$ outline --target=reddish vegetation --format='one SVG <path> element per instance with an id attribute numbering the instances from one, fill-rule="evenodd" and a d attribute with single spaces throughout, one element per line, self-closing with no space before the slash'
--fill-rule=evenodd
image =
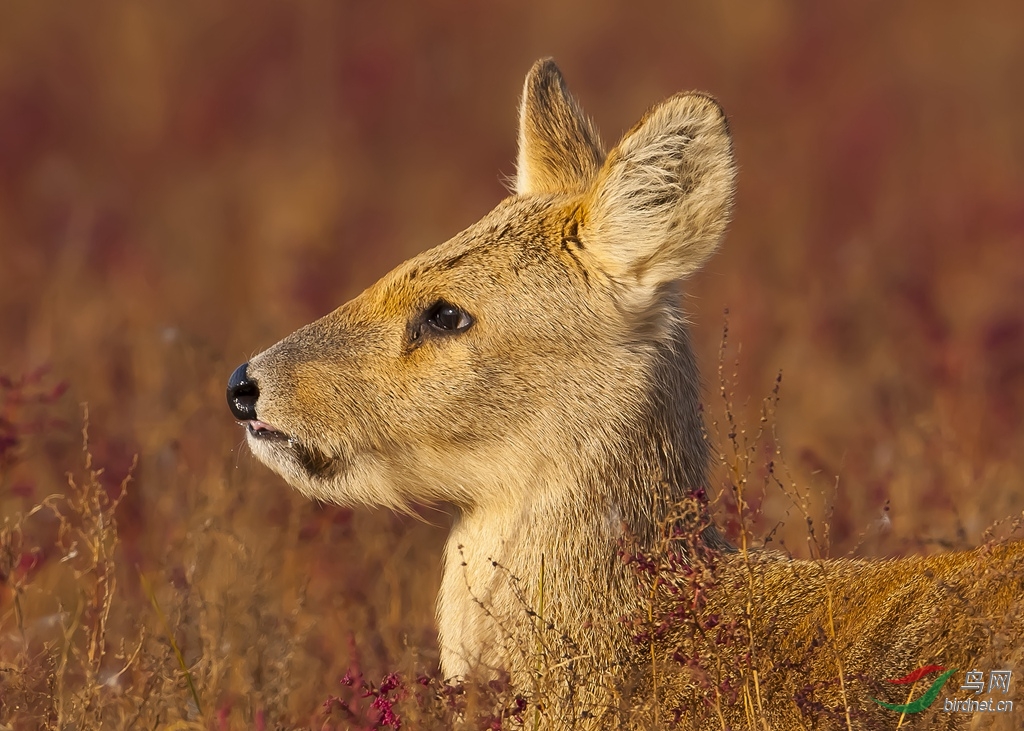
<path id="1" fill-rule="evenodd" d="M 554 8 L 431 3 L 395 16 L 383 5 L 294 6 L 260 1 L 234 5 L 97 3 L 86 9 L 41 1 L 0 12 L 0 468 L 0 722 L 18 729 L 186 721 L 189 728 L 412 728 L 462 715 L 489 729 L 531 722 L 529 702 L 503 688 L 453 689 L 434 678 L 433 606 L 446 513 L 423 508 L 424 520 L 309 504 L 252 460 L 223 402 L 226 377 L 246 357 L 356 293 L 393 265 L 474 221 L 503 195 L 499 174 L 514 172 L 515 94 L 535 57 L 554 54 L 580 100 L 612 140 L 651 103 L 683 88 L 710 90 L 729 111 L 740 169 L 736 218 L 721 253 L 690 286 L 694 331 L 706 378 L 711 434 L 728 456 L 716 486 L 724 519 L 734 515 L 732 485 L 745 476 L 752 534 L 800 555 L 888 555 L 977 545 L 994 521 L 1020 515 L 1024 502 L 1024 99 L 1015 92 L 1024 71 L 1024 14 L 1015 3 L 984 12 L 953 4 L 916 13 L 883 3 L 738 6 L 586 3 Z M 758 437 L 761 400 L 785 374 L 774 420 L 787 461 L 780 491 L 770 431 Z M 725 307 L 731 332 L 724 362 L 737 427 L 726 418 L 715 369 Z M 81 450 L 82 403 L 89 404 L 89 459 Z M 705 628 L 732 638 L 742 627 Z"/>

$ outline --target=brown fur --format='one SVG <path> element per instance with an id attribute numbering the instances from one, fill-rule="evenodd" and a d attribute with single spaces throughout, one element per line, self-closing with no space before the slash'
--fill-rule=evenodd
<path id="1" fill-rule="evenodd" d="M 258 416 L 288 438 L 248 440 L 255 454 L 306 495 L 324 500 L 403 508 L 413 502 L 448 501 L 459 509 L 446 549 L 437 607 L 442 669 L 448 677 L 509 672 L 517 687 L 535 688 L 538 671 L 565 705 L 547 708 L 546 723 L 569 725 L 569 715 L 607 725 L 623 702 L 663 721 L 680 712 L 694 726 L 716 728 L 762 718 L 777 728 L 811 725 L 846 727 L 846 715 L 809 712 L 793 699 L 814 686 L 814 700 L 830 709 L 850 704 L 852 727 L 898 720 L 867 700 L 871 681 L 903 675 L 926 661 L 964 667 L 983 658 L 1001 662 L 1020 655 L 1019 646 L 991 655 L 991 637 L 1020 632 L 1022 543 L 936 557 L 880 562 L 789 560 L 773 554 L 720 556 L 708 605 L 697 606 L 694 622 L 719 622 L 730 616 L 753 635 L 724 649 L 683 623 L 659 639 L 654 659 L 622 617 L 650 612 L 651 585 L 617 557 L 626 538 L 653 552 L 674 505 L 706 484 L 709 456 L 699 410 L 699 379 L 681 308 L 680 280 L 697 270 L 717 246 L 730 216 L 735 173 L 727 121 L 715 100 L 700 94 L 677 95 L 654 107 L 608 155 L 551 61 L 540 61 L 527 77 L 521 108 L 517 192 L 461 235 L 404 263 L 350 302 L 253 358 L 247 373 L 259 385 Z M 718 657 L 718 674 L 745 691 L 736 697 L 701 686 L 700 674 L 665 659 L 672 655 Z M 462 332 L 439 332 L 424 321 L 442 299 L 468 313 L 473 322 Z M 967 637 L 943 636 L 944 616 L 970 610 L 982 619 Z M 703 530 L 702 545 L 726 546 L 712 526 Z"/>

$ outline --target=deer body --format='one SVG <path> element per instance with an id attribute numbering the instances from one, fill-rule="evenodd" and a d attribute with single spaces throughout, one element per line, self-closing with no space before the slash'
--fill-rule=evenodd
<path id="1" fill-rule="evenodd" d="M 697 676 L 665 658 L 697 654 L 704 639 L 682 627 L 661 634 L 653 654 L 621 618 L 649 613 L 660 583 L 646 580 L 619 558 L 626 539 L 642 551 L 657 551 L 674 506 L 707 485 L 709 454 L 699 413 L 700 382 L 681 307 L 681 284 L 714 251 L 729 219 L 735 170 L 727 122 L 716 102 L 700 94 L 678 95 L 653 108 L 608 155 L 551 61 L 541 61 L 528 75 L 521 108 L 516 192 L 476 224 L 447 242 L 402 264 L 351 302 L 291 335 L 236 370 L 229 384 L 229 401 L 255 455 L 308 496 L 340 503 L 402 507 L 412 502 L 450 501 L 459 511 L 446 547 L 437 611 L 442 671 L 450 678 L 510 673 L 514 684 L 529 689 L 541 673 L 573 702 L 545 717 L 550 726 L 570 725 L 569 706 L 604 728 L 622 698 L 654 719 L 681 714 L 699 728 L 750 722 L 750 703 L 708 689 Z M 936 601 L 958 576 L 995 560 L 1002 566 L 1021 562 L 1020 543 L 996 551 L 890 562 L 796 562 L 772 555 L 721 554 L 721 589 L 695 608 L 695 621 L 712 624 L 737 616 L 749 642 L 719 655 L 743 684 L 756 669 L 766 693 L 754 716 L 786 728 L 804 718 L 794 699 L 808 683 L 824 685 L 817 696 L 833 704 L 864 701 L 860 681 L 832 682 L 850 672 L 888 679 L 922 657 L 935 612 L 910 616 L 909 603 Z M 1017 607 L 1023 585 L 996 576 L 978 599 L 991 614 Z M 788 676 L 772 672 L 781 655 L 796 657 L 824 633 L 832 643 Z M 986 649 L 981 631 L 953 654 L 965 663 Z M 702 527 L 701 546 L 727 548 L 713 526 Z M 864 718 L 877 718 L 878 708 L 869 703 Z M 893 650 L 888 660 L 876 656 L 884 645 Z"/>

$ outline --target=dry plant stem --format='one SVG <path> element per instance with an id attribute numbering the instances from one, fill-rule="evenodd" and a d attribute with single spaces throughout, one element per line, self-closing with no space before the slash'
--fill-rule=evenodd
<path id="1" fill-rule="evenodd" d="M 845 670 L 841 658 L 837 658 L 837 664 L 839 673 L 840 689 L 843 705 L 846 723 L 848 731 L 852 731 L 852 723 L 850 715 L 850 706 L 846 695 L 845 678 Z M 833 612 L 833 597 L 831 587 L 828 583 L 827 578 L 827 573 L 823 564 L 821 569 L 825 577 L 824 585 L 826 594 L 827 604 L 827 615 L 830 635 L 830 639 L 835 643 L 835 626 Z"/>
<path id="2" fill-rule="evenodd" d="M 908 693 L 907 697 L 903 703 L 908 704 L 912 701 L 914 691 L 919 681 L 914 681 Z M 902 711 L 896 727 L 898 729 L 902 727 L 907 714 L 906 711 Z"/>
<path id="3" fill-rule="evenodd" d="M 718 368 L 720 394 L 723 401 L 730 431 L 728 435 L 734 458 L 730 460 L 722 453 L 721 460 L 729 464 L 736 498 L 736 508 L 737 520 L 740 527 L 740 550 L 747 573 L 747 599 L 745 609 L 745 621 L 747 632 L 747 646 L 754 689 L 753 699 L 763 728 L 767 731 L 768 727 L 764 713 L 756 664 L 757 650 L 754 643 L 753 614 L 753 599 L 755 594 L 754 573 L 750 562 L 749 545 L 748 505 L 745 498 L 745 489 L 750 471 L 750 453 L 760 441 L 769 422 L 770 397 L 766 398 L 763 406 L 758 431 L 753 440 L 753 446 L 749 446 L 745 429 L 738 429 L 735 421 L 733 404 L 728 384 L 738 379 L 739 350 L 735 361 L 731 381 L 726 379 L 724 372 L 725 355 L 728 341 L 728 310 L 726 316 L 720 346 Z M 781 373 L 773 391 L 773 396 L 777 399 Z M 745 699 L 749 702 L 749 688 L 745 682 L 744 687 Z M 751 706 L 748 716 L 748 723 L 753 723 L 753 709 Z M 742 446 L 737 438 L 742 436 Z"/>
<path id="4" fill-rule="evenodd" d="M 654 704 L 654 721 L 656 726 L 659 722 L 658 681 L 656 650 L 653 631 L 650 638 L 649 647 L 651 662 L 652 684 L 652 689 Z M 656 593 L 661 579 L 660 574 L 654 579 L 650 594 L 650 602 L 648 606 L 648 623 L 650 628 L 654 628 L 653 616 L 654 602 Z"/>
<path id="5" fill-rule="evenodd" d="M 199 716 L 203 715 L 201 702 L 191 673 L 176 640 L 169 621 L 158 602 L 151 584 L 144 574 L 140 573 L 140 581 L 149 600 L 165 629 L 169 642 L 184 676 L 192 699 L 195 704 Z"/>
<path id="6" fill-rule="evenodd" d="M 63 512 L 57 499 L 44 503 L 58 520 L 57 544 L 65 554 L 60 562 L 69 564 L 81 587 L 70 624 L 64 627 L 64 643 L 56 672 L 58 724 L 69 722 L 67 704 L 68 699 L 67 676 L 72 660 L 78 659 L 84 679 L 82 690 L 77 693 L 79 703 L 73 704 L 82 714 L 81 723 L 97 723 L 101 712 L 99 676 L 109 649 L 108 636 L 110 617 L 116 591 L 115 554 L 118 543 L 116 511 L 124 497 L 138 460 L 136 454 L 115 498 L 109 496 L 99 480 L 104 470 L 94 468 L 89 442 L 89 413 L 87 405 L 83 405 L 82 450 L 84 457 L 84 477 L 80 485 L 71 473 L 67 474 L 68 492 L 64 500 L 68 512 Z M 74 637 L 83 626 L 86 633 L 84 656 L 79 657 Z M 137 656 L 137 652 L 125 657 L 125 665 L 117 675 L 122 674 Z M 85 616 L 91 618 L 88 623 L 82 624 Z"/>
<path id="7" fill-rule="evenodd" d="M 24 537 L 22 525 L 24 519 L 30 517 L 40 510 L 42 506 L 36 506 L 23 518 L 18 516 L 12 525 L 10 521 L 6 519 L 2 535 L 5 557 L 12 567 L 16 562 L 24 542 Z M 25 633 L 24 612 L 22 605 L 23 582 L 19 579 L 12 582 L 15 622 L 19 637 L 21 641 L 22 653 L 26 651 L 28 641 Z"/>
<path id="8" fill-rule="evenodd" d="M 539 686 L 542 673 L 542 661 L 544 657 L 543 644 L 544 618 L 544 592 L 545 564 L 544 555 L 542 552 L 540 561 L 539 584 L 539 602 L 538 619 L 540 627 L 540 633 L 538 631 L 536 652 L 537 654 L 537 665 L 536 678 L 534 692 L 535 702 L 533 724 L 535 729 L 539 728 L 540 722 L 540 708 L 536 700 L 539 695 Z"/>
<path id="9" fill-rule="evenodd" d="M 69 656 L 71 652 L 73 638 L 78 628 L 81 617 L 82 604 L 77 602 L 71 624 L 64 629 L 64 641 L 62 649 L 60 662 L 56 671 L 57 694 L 57 721 L 58 727 L 63 728 L 65 721 L 65 712 L 64 708 L 66 699 L 65 684 L 65 679 Z"/>

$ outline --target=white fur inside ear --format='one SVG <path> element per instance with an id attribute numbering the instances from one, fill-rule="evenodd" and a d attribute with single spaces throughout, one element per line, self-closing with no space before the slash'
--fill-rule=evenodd
<path id="1" fill-rule="evenodd" d="M 707 96 L 693 94 L 674 96 L 651 110 L 608 156 L 588 196 L 583 230 L 585 241 L 613 278 L 642 292 L 653 293 L 659 286 L 685 277 L 697 270 L 716 248 L 728 222 L 734 189 L 735 168 L 727 122 L 718 104 Z"/>

